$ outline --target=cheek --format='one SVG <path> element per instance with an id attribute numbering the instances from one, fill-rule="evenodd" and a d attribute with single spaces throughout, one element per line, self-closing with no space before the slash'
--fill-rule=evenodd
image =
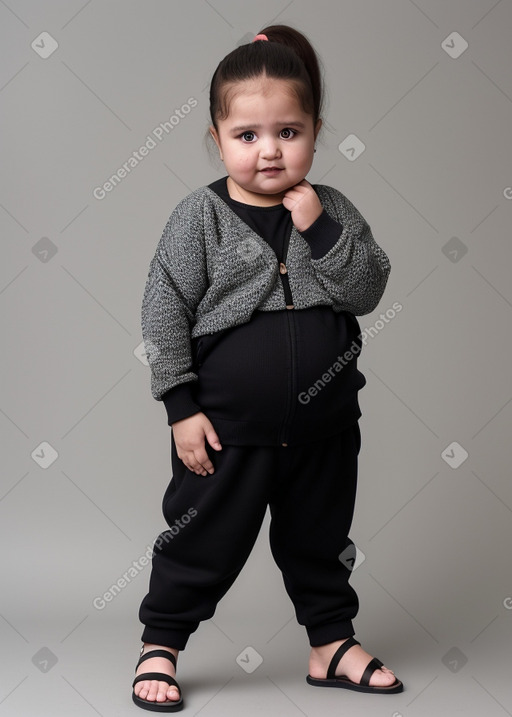
<path id="1" fill-rule="evenodd" d="M 249 171 L 253 168 L 254 164 L 254 158 L 246 152 L 239 154 L 237 158 L 237 168 L 242 172 Z"/>
<path id="2" fill-rule="evenodd" d="M 312 156 L 305 148 L 302 151 L 294 154 L 293 157 L 289 157 L 287 161 L 288 166 L 295 168 L 299 170 L 306 166 L 310 164 Z"/>
<path id="3" fill-rule="evenodd" d="M 308 161 L 313 151 L 314 147 L 308 140 L 304 140 L 304 141 L 295 145 L 291 154 L 291 158 L 294 163 L 299 164 L 303 163 Z"/>

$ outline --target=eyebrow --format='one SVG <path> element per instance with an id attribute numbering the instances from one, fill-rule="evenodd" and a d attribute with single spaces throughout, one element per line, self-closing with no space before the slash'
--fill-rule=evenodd
<path id="1" fill-rule="evenodd" d="M 231 133 L 232 133 L 254 129 L 259 129 L 263 126 L 260 124 L 254 124 L 250 125 L 237 126 L 230 129 Z M 287 122 L 279 122 L 275 123 L 275 126 L 294 126 L 299 127 L 304 130 L 305 124 L 299 121 L 292 121 Z"/>

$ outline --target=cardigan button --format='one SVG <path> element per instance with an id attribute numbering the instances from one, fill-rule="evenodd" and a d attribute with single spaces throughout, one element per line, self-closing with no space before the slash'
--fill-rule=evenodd
<path id="1" fill-rule="evenodd" d="M 286 309 L 294 309 L 294 305 L 292 304 L 288 305 L 286 305 Z"/>
<path id="2" fill-rule="evenodd" d="M 283 448 L 284 447 L 286 447 L 289 445 L 286 443 L 282 443 Z"/>
<path id="3" fill-rule="evenodd" d="M 286 265 L 282 262 L 280 262 L 279 266 L 279 270 L 281 274 L 285 274 L 287 273 L 287 269 Z"/>

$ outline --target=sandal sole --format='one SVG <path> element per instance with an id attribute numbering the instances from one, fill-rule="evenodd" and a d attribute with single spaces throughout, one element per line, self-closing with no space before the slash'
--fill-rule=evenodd
<path id="1" fill-rule="evenodd" d="M 392 684 L 387 687 L 377 687 L 361 685 L 354 682 L 348 679 L 339 678 L 331 679 L 327 679 L 313 678 L 309 675 L 307 675 L 306 680 L 308 684 L 321 687 L 332 687 L 348 689 L 359 692 L 382 694 L 395 694 L 403 691 L 403 685 L 401 681 L 397 679 Z"/>

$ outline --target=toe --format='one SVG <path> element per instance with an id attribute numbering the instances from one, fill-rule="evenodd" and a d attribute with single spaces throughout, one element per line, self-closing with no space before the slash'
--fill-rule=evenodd
<path id="1" fill-rule="evenodd" d="M 157 692 L 156 701 L 160 702 L 164 702 L 167 698 L 168 684 L 164 682 L 159 682 L 158 684 L 158 688 Z"/>
<path id="2" fill-rule="evenodd" d="M 395 680 L 395 676 L 393 672 L 384 667 L 381 669 L 379 669 L 374 672 L 370 679 L 370 686 L 385 687 L 391 685 Z"/>
<path id="3" fill-rule="evenodd" d="M 159 690 L 159 685 L 158 681 L 156 681 L 152 680 L 151 682 L 150 680 L 150 686 L 146 699 L 150 701 L 156 701 Z"/>
<path id="4" fill-rule="evenodd" d="M 141 681 L 134 686 L 134 694 L 142 699 L 146 699 L 147 695 L 149 691 L 150 683 L 145 681 Z"/>
<path id="5" fill-rule="evenodd" d="M 167 691 L 167 698 L 174 701 L 179 700 L 180 696 L 179 692 L 177 688 L 173 686 L 174 687 L 170 687 Z"/>

